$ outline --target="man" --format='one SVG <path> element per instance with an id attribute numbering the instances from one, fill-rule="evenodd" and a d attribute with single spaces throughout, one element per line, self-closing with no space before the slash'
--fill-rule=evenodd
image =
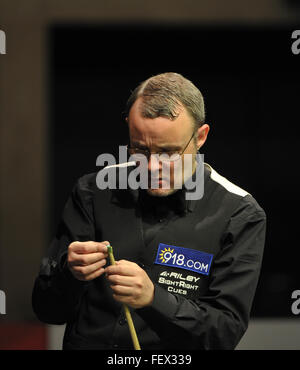
<path id="1" fill-rule="evenodd" d="M 210 127 L 205 123 L 203 96 L 193 83 L 177 73 L 164 73 L 150 78 L 139 85 L 132 93 L 127 104 L 127 116 L 130 138 L 129 154 L 145 157 L 148 176 L 148 187 L 137 189 L 98 189 L 97 174 L 89 174 L 78 180 L 65 207 L 57 233 L 43 262 L 33 290 L 33 308 L 39 319 L 50 324 L 67 324 L 64 339 L 64 349 L 133 349 L 122 303 L 129 306 L 140 344 L 142 349 L 234 349 L 246 330 L 261 266 L 264 245 L 266 222 L 265 213 L 252 196 L 220 175 L 210 166 L 201 162 L 198 151 L 206 141 Z M 192 193 L 187 185 L 190 180 L 196 180 L 194 184 L 204 184 L 203 194 L 196 199 L 188 196 Z M 109 167 L 107 171 L 139 168 L 139 160 Z M 113 245 L 117 265 L 108 265 L 107 244 Z M 164 175 L 163 166 L 168 166 L 169 176 Z M 183 160 L 188 157 L 193 159 L 189 166 Z M 196 173 L 203 173 L 202 179 L 196 179 Z M 157 160 L 157 154 L 168 154 L 164 157 Z M 178 176 L 182 186 L 178 188 Z M 188 167 L 192 171 L 187 175 Z"/>

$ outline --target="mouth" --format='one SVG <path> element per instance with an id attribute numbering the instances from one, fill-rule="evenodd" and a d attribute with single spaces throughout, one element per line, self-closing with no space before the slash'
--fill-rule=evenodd
<path id="1" fill-rule="evenodd" d="M 157 190 L 158 189 L 164 189 L 164 186 L 167 189 L 169 189 L 170 185 L 167 185 L 167 182 L 161 178 L 153 178 L 149 180 L 149 186 L 148 184 L 149 189 Z"/>
<path id="2" fill-rule="evenodd" d="M 165 176 L 163 177 L 162 178 L 162 174 L 157 174 L 156 176 L 152 174 L 152 177 L 150 173 L 148 179 L 148 185 L 151 189 L 151 184 L 153 188 L 154 187 L 157 187 L 162 188 L 162 186 L 170 187 L 170 178 Z"/>
<path id="3" fill-rule="evenodd" d="M 154 177 L 150 177 L 149 180 L 155 182 L 160 182 L 164 180 L 161 178 Z"/>

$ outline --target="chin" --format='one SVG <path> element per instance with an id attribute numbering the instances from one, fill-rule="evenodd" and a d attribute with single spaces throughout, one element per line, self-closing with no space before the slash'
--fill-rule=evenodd
<path id="1" fill-rule="evenodd" d="M 148 194 L 152 196 L 159 197 L 165 197 L 170 195 L 176 192 L 179 189 L 154 189 L 148 188 L 147 191 Z"/>

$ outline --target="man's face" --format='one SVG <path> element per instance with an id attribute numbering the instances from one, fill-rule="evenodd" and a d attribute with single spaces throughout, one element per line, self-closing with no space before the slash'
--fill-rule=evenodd
<path id="1" fill-rule="evenodd" d="M 166 117 L 148 118 L 142 117 L 140 110 L 141 98 L 138 98 L 130 109 L 128 120 L 130 137 L 130 146 L 144 150 L 148 150 L 153 153 L 162 152 L 172 152 L 176 151 L 181 153 L 187 144 L 184 154 L 196 154 L 197 150 L 194 140 L 190 140 L 194 131 L 193 121 L 186 109 L 182 106 L 179 116 L 173 121 Z M 165 164 L 157 160 L 151 156 L 148 161 L 148 187 L 147 191 L 150 195 L 157 196 L 168 196 L 179 189 L 174 188 L 175 181 L 181 185 L 184 181 L 187 171 L 187 166 L 184 166 L 183 155 L 178 161 Z M 195 156 L 190 156 L 190 167 L 189 171 L 194 171 L 195 167 Z M 159 186 L 157 189 L 151 188 L 151 177 Z M 163 170 L 163 166 L 167 167 Z"/>

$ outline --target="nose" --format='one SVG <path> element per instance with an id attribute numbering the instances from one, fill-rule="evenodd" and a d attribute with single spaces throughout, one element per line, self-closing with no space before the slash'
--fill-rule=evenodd
<path id="1" fill-rule="evenodd" d="M 161 163 L 158 158 L 158 155 L 154 154 L 151 154 L 148 159 L 148 169 L 149 173 L 150 173 L 154 174 L 158 172 L 159 173 L 161 169 Z"/>

